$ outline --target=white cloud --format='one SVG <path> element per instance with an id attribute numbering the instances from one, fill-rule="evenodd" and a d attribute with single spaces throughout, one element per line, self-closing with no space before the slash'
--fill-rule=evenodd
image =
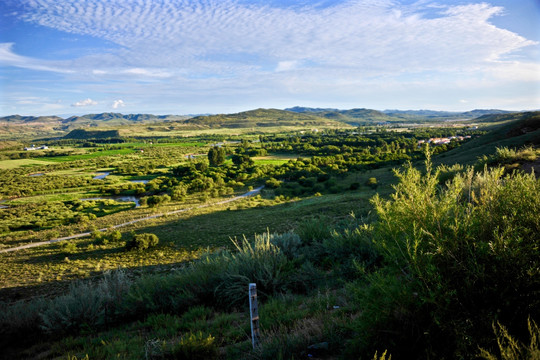
<path id="1" fill-rule="evenodd" d="M 114 100 L 113 105 L 112 103 L 112 108 L 114 109 L 118 109 L 120 107 L 124 107 L 125 105 L 124 101 L 119 99 L 120 100 Z"/>
<path id="2" fill-rule="evenodd" d="M 76 107 L 93 106 L 98 104 L 97 102 L 89 98 L 86 99 L 81 101 L 76 102 L 70 106 Z"/>
<path id="3" fill-rule="evenodd" d="M 162 78 L 171 77 L 172 75 L 171 73 L 158 69 L 133 68 L 123 70 L 122 73 L 136 75 L 141 75 L 147 77 L 151 77 Z"/>
<path id="4" fill-rule="evenodd" d="M 82 0 L 56 7 L 56 0 L 42 0 L 28 3 L 31 10 L 24 15 L 25 20 L 71 33 L 89 35 L 105 39 L 122 46 L 113 61 L 125 62 L 128 67 L 125 71 L 134 75 L 164 77 L 171 76 L 169 70 L 183 65 L 195 72 L 213 64 L 222 69 L 226 66 L 245 65 L 254 61 L 259 63 L 265 60 L 277 62 L 279 70 L 303 59 L 326 66 L 362 67 L 368 73 L 373 75 L 431 69 L 465 69 L 502 58 L 507 54 L 534 43 L 516 34 L 493 26 L 488 20 L 503 10 L 485 3 L 445 7 L 441 9 L 437 17 L 424 18 L 422 11 L 427 7 L 420 2 L 415 5 L 400 5 L 390 0 L 345 1 L 329 7 L 298 6 L 285 8 L 257 5 L 247 5 L 231 0 L 214 1 L 186 0 L 174 2 Z"/>

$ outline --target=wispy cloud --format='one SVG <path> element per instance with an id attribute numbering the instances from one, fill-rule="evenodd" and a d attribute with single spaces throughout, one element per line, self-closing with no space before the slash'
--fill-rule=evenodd
<path id="1" fill-rule="evenodd" d="M 502 9 L 485 3 L 443 7 L 436 17 L 423 17 L 427 5 L 401 5 L 389 0 L 346 1 L 322 9 L 311 6 L 282 8 L 259 5 L 248 5 L 231 0 L 213 1 L 158 1 L 82 0 L 57 6 L 56 0 L 26 1 L 26 11 L 22 16 L 27 21 L 70 33 L 89 35 L 105 39 L 121 46 L 118 56 L 129 67 L 126 71 L 136 75 L 165 77 L 171 73 L 162 69 L 184 67 L 197 71 L 209 63 L 224 68 L 224 62 L 230 65 L 245 65 L 254 59 L 257 64 L 272 63 L 278 72 L 296 61 L 309 60 L 322 66 L 361 67 L 370 75 L 431 69 L 463 69 L 486 64 L 490 61 L 503 60 L 505 55 L 535 43 L 513 33 L 496 27 L 489 23 L 490 18 L 500 13 Z M 246 54 L 251 56 L 239 57 L 233 54 Z"/>
<path id="2" fill-rule="evenodd" d="M 14 66 L 33 70 L 46 71 L 61 73 L 73 73 L 73 70 L 66 68 L 64 63 L 63 65 L 61 61 L 46 61 L 18 55 L 13 52 L 14 43 L 0 43 L 0 65 L 7 66 Z"/>
<path id="3" fill-rule="evenodd" d="M 89 98 L 87 98 L 87 99 L 73 103 L 71 106 L 76 107 L 82 107 L 89 106 L 93 106 L 98 104 L 97 102 Z"/>

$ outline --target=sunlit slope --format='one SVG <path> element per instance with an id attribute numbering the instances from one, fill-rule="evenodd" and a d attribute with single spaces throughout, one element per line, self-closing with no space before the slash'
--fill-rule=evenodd
<path id="1" fill-rule="evenodd" d="M 540 111 L 532 112 L 514 113 L 503 115 L 496 115 L 481 117 L 482 122 L 503 122 L 502 124 L 494 125 L 487 128 L 488 133 L 446 153 L 441 154 L 436 160 L 437 163 L 456 164 L 454 163 L 469 164 L 474 163 L 480 156 L 493 154 L 498 147 L 520 148 L 529 145 L 540 146 Z"/>
<path id="2" fill-rule="evenodd" d="M 347 125 L 331 119 L 326 119 L 315 115 L 275 109 L 258 109 L 249 111 L 232 114 L 224 114 L 205 116 L 198 116 L 185 121 L 186 124 L 199 125 L 214 128 L 218 128 L 222 127 L 229 128 L 260 127 L 291 126 L 297 126 L 324 127 L 332 126 L 339 127 L 346 127 Z"/>

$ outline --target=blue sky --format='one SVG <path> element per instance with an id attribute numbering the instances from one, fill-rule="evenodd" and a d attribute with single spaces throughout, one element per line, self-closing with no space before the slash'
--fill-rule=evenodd
<path id="1" fill-rule="evenodd" d="M 323 0 L 319 1 L 251 0 L 3 0 L 0 4 L 0 115 L 62 115 L 107 112 L 168 114 L 229 113 L 261 107 L 278 108 L 301 106 L 345 108 L 466 110 L 481 108 L 519 110 L 540 109 L 540 0 L 433 1 L 425 0 Z"/>

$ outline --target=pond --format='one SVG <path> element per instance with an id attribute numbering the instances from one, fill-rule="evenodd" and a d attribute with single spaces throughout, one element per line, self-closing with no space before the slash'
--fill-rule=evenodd
<path id="1" fill-rule="evenodd" d="M 28 174 L 28 176 L 33 177 L 43 176 L 46 174 L 42 173 L 34 173 L 32 174 Z"/>
<path id="2" fill-rule="evenodd" d="M 95 176 L 93 179 L 101 179 L 101 180 L 106 178 L 110 173 L 111 172 L 104 172 L 106 173 L 101 173 Z"/>
<path id="3" fill-rule="evenodd" d="M 146 184 L 150 181 L 148 180 L 128 180 L 133 183 L 139 183 Z"/>

